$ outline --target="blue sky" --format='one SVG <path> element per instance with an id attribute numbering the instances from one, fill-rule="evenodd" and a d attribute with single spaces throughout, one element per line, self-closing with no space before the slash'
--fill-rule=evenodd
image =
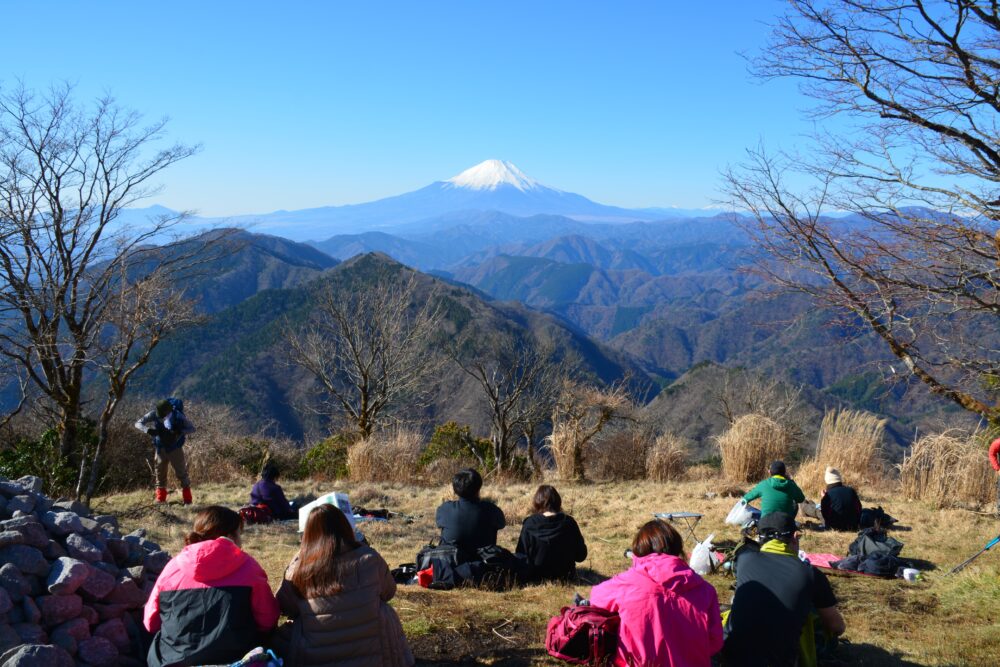
<path id="1" fill-rule="evenodd" d="M 811 128 L 801 114 L 807 103 L 793 83 L 752 81 L 738 52 L 759 49 L 783 4 L 777 0 L 713 3 L 665 2 L 533 2 L 89 2 L 5 2 L 4 22 L 22 28 L 7 32 L 0 44 L 0 59 L 8 65 L 0 81 L 8 86 L 18 78 L 39 89 L 60 81 L 72 81 L 82 99 L 110 90 L 121 102 L 151 117 L 169 116 L 171 137 L 204 146 L 200 154 L 166 172 L 156 203 L 212 216 L 361 202 L 405 192 L 454 175 L 487 158 L 507 159 L 540 182 L 615 205 L 700 207 L 719 197 L 719 170 L 761 139 L 770 147 L 794 147 Z"/>

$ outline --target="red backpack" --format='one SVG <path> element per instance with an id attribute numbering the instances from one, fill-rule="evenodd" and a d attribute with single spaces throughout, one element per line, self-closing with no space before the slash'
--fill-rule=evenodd
<path id="1" fill-rule="evenodd" d="M 248 505 L 240 509 L 239 512 L 245 525 L 270 523 L 273 519 L 271 511 L 266 505 L 261 504 L 259 505 Z"/>
<path id="2" fill-rule="evenodd" d="M 546 649 L 549 655 L 576 664 L 606 665 L 611 663 L 616 653 L 619 633 L 620 619 L 618 614 L 599 607 L 580 605 L 582 606 L 563 607 L 559 616 L 552 617 L 548 624 L 546 638 Z"/>

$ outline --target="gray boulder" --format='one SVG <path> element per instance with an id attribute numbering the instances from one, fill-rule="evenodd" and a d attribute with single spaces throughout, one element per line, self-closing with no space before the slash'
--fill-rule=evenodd
<path id="1" fill-rule="evenodd" d="M 27 475 L 15 480 L 15 483 L 19 484 L 22 488 L 36 494 L 41 494 L 43 487 L 43 480 L 37 476 Z"/>
<path id="2" fill-rule="evenodd" d="M 75 593 L 86 580 L 91 570 L 87 563 L 79 560 L 67 557 L 60 557 L 53 562 L 46 580 L 46 584 L 49 592 L 56 595 L 65 595 Z"/>
<path id="3" fill-rule="evenodd" d="M 41 551 L 36 548 L 21 544 L 0 548 L 0 562 L 14 565 L 24 574 L 31 574 L 41 576 L 48 576 L 49 565 Z"/>
<path id="4" fill-rule="evenodd" d="M 12 600 L 16 602 L 21 600 L 30 590 L 30 584 L 21 571 L 14 564 L 8 563 L 0 567 L 0 587 L 4 588 L 10 596 Z"/>
<path id="5" fill-rule="evenodd" d="M 35 507 L 35 499 L 33 496 L 24 494 L 25 495 L 19 495 L 9 499 L 7 503 L 7 511 L 11 513 L 18 511 L 23 512 L 26 514 L 31 513 Z"/>
<path id="6" fill-rule="evenodd" d="M 95 600 L 104 599 L 115 587 L 117 582 L 115 576 L 99 568 L 92 566 L 88 566 L 88 573 L 79 590 L 89 598 Z"/>
<path id="7" fill-rule="evenodd" d="M 117 663 L 119 655 L 119 651 L 111 641 L 103 637 L 92 637 L 78 643 L 78 657 L 89 665 L 96 667 L 114 667 Z"/>
<path id="8" fill-rule="evenodd" d="M 34 598 L 26 596 L 21 602 L 23 613 L 25 623 L 40 624 L 42 617 L 41 612 L 34 600 Z"/>
<path id="9" fill-rule="evenodd" d="M 48 595 L 37 598 L 36 602 L 42 614 L 43 625 L 54 626 L 79 616 L 81 612 L 83 601 L 79 595 L 73 594 L 69 595 Z"/>
<path id="10" fill-rule="evenodd" d="M 140 607 L 145 603 L 148 596 L 139 588 L 131 577 L 126 575 L 119 578 L 113 590 L 105 599 L 112 604 L 122 604 L 131 609 Z"/>
<path id="11" fill-rule="evenodd" d="M 15 496 L 25 494 L 26 489 L 19 484 L 11 481 L 4 478 L 0 478 L 0 495 L 2 495 L 9 499 Z"/>
<path id="12" fill-rule="evenodd" d="M 6 614 L 14 608 L 14 603 L 6 589 L 0 588 L 0 614 Z"/>
<path id="13" fill-rule="evenodd" d="M 0 624 L 0 653 L 2 653 L 13 647 L 20 645 L 22 643 L 19 636 L 9 624 Z"/>
<path id="14" fill-rule="evenodd" d="M 78 648 L 78 641 L 66 631 L 55 629 L 49 635 L 49 639 L 50 643 L 63 649 L 72 656 L 76 655 Z"/>
<path id="15" fill-rule="evenodd" d="M 77 514 L 66 511 L 50 511 L 43 514 L 41 518 L 43 523 L 48 529 L 51 534 L 58 536 L 64 536 L 73 533 L 79 533 L 83 531 L 83 527 L 80 518 Z"/>
<path id="16" fill-rule="evenodd" d="M 6 496 L 0 495 L 0 517 L 4 517 L 10 514 L 6 509 L 8 500 Z"/>
<path id="17" fill-rule="evenodd" d="M 24 543 L 24 537 L 20 532 L 11 530 L 0 531 L 0 548 Z"/>
<path id="18" fill-rule="evenodd" d="M 96 533 L 101 529 L 102 525 L 94 519 L 85 516 L 81 516 L 80 521 L 85 533 L 89 534 Z"/>
<path id="19" fill-rule="evenodd" d="M 43 628 L 39 624 L 25 623 L 19 623 L 11 626 L 18 635 L 22 643 L 27 644 L 36 644 L 43 643 L 47 640 L 47 636 Z"/>
<path id="20" fill-rule="evenodd" d="M 57 541 L 50 539 L 42 550 L 45 557 L 50 560 L 54 560 L 61 557 L 65 557 L 69 555 L 65 547 Z"/>
<path id="21" fill-rule="evenodd" d="M 117 518 L 113 515 L 97 515 L 92 518 L 96 521 L 101 524 L 111 528 L 116 532 L 119 530 L 119 524 Z"/>
<path id="22" fill-rule="evenodd" d="M 129 605 L 116 603 L 112 604 L 106 603 L 94 603 L 93 607 L 96 611 L 100 622 L 116 618 L 122 618 L 125 613 L 130 609 Z"/>
<path id="23" fill-rule="evenodd" d="M 28 644 L 8 650 L 0 658 L 0 663 L 5 667 L 75 667 L 72 656 L 60 647 L 52 645 Z"/>
<path id="24" fill-rule="evenodd" d="M 50 541 L 49 536 L 43 525 L 33 520 L 26 520 L 19 520 L 19 525 L 11 527 L 11 530 L 18 532 L 22 535 L 24 544 L 40 549 L 45 549 Z"/>
<path id="25" fill-rule="evenodd" d="M 96 562 L 102 560 L 103 550 L 95 545 L 78 533 L 72 533 L 66 537 L 66 550 L 70 556 L 89 562 Z"/>
<path id="26" fill-rule="evenodd" d="M 88 507 L 84 503 L 77 501 L 65 499 L 61 499 L 52 503 L 52 507 L 54 511 L 59 511 L 59 510 L 71 512 L 81 517 L 89 516 L 90 512 Z"/>
<path id="27" fill-rule="evenodd" d="M 100 622 L 100 618 L 95 608 L 86 604 L 84 604 L 81 611 L 81 618 L 84 618 L 90 626 L 95 626 Z"/>
<path id="28" fill-rule="evenodd" d="M 93 635 L 103 637 L 111 642 L 122 652 L 127 652 L 131 645 L 131 640 L 122 619 L 111 619 L 100 624 L 94 629 Z"/>
<path id="29" fill-rule="evenodd" d="M 145 575 L 145 565 L 140 565 L 131 567 L 126 570 L 131 578 L 139 585 L 143 580 Z"/>
<path id="30" fill-rule="evenodd" d="M 155 574 L 161 573 L 171 559 L 170 554 L 164 551 L 155 551 L 148 554 L 144 560 L 144 565 L 148 572 Z"/>

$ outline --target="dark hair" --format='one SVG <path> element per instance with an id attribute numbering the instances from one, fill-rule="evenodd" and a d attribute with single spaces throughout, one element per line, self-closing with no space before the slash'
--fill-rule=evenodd
<path id="1" fill-rule="evenodd" d="M 669 524 L 661 520 L 654 520 L 648 522 L 641 527 L 633 541 L 632 550 L 634 555 L 640 557 L 655 553 L 666 554 L 686 559 L 683 547 L 683 540 L 679 533 Z"/>
<path id="2" fill-rule="evenodd" d="M 453 476 L 452 485 L 455 494 L 460 498 L 471 501 L 475 501 L 479 500 L 479 495 L 483 482 L 482 478 L 478 472 L 470 467 L 459 471 Z"/>
<path id="3" fill-rule="evenodd" d="M 532 506 L 533 512 L 537 514 L 542 513 L 547 511 L 557 513 L 561 511 L 561 496 L 553 486 L 544 484 L 539 486 L 534 496 Z"/>
<path id="4" fill-rule="evenodd" d="M 280 471 L 279 467 L 274 462 L 270 462 L 263 466 L 261 473 L 261 479 L 272 482 L 278 478 Z"/>
<path id="5" fill-rule="evenodd" d="M 769 472 L 771 476 L 778 475 L 787 477 L 786 468 L 785 463 L 781 460 L 775 460 L 770 464 L 769 468 Z"/>
<path id="6" fill-rule="evenodd" d="M 192 532 L 185 537 L 185 544 L 189 545 L 204 541 L 212 540 L 222 537 L 232 538 L 238 536 L 243 527 L 243 519 L 239 513 L 222 506 L 213 505 L 204 508 L 196 514 Z"/>
<path id="7" fill-rule="evenodd" d="M 334 505 L 323 504 L 312 509 L 307 519 L 298 556 L 298 562 L 289 580 L 305 599 L 313 599 L 337 593 L 342 589 L 341 581 L 343 577 L 342 564 L 337 556 L 352 550 L 359 546 L 352 528 L 344 513 Z"/>
<path id="8" fill-rule="evenodd" d="M 163 399 L 157 403 L 155 407 L 156 411 L 158 417 L 163 418 L 170 414 L 173 409 L 173 406 L 168 399 Z"/>

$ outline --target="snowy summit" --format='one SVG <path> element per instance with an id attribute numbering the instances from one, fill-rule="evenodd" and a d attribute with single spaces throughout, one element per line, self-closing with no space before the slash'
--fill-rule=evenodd
<path id="1" fill-rule="evenodd" d="M 509 185 L 521 191 L 526 191 L 538 188 L 539 184 L 534 180 L 527 176 L 511 163 L 506 161 L 491 159 L 474 166 L 446 181 L 450 186 L 478 190 L 494 190 L 502 185 Z"/>

